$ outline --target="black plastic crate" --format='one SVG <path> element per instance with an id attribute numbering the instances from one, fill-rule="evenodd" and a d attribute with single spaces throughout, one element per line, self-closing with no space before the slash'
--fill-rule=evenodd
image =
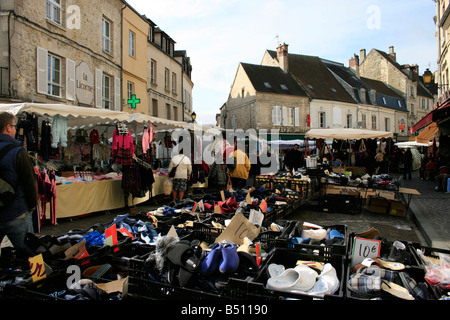
<path id="1" fill-rule="evenodd" d="M 362 199 L 360 196 L 342 195 L 326 194 L 320 201 L 321 212 L 322 211 L 329 213 L 340 213 L 353 214 L 353 215 L 361 213 L 362 207 Z"/>
<path id="2" fill-rule="evenodd" d="M 322 297 L 306 294 L 301 292 L 297 293 L 287 292 L 276 290 L 266 288 L 266 284 L 269 277 L 267 267 L 272 263 L 284 265 L 285 269 L 294 268 L 299 260 L 306 261 L 312 261 L 324 263 L 329 263 L 335 268 L 339 283 L 339 287 L 337 291 L 330 295 L 326 295 L 322 298 L 326 300 L 331 300 L 335 299 L 340 300 L 344 299 L 345 275 L 345 257 L 341 255 L 325 255 L 323 251 L 316 254 L 311 253 L 307 253 L 297 248 L 275 248 L 265 260 L 257 276 L 252 280 L 248 282 L 245 290 L 247 290 L 247 299 L 276 300 L 295 299 L 306 300 L 321 299 Z"/>
<path id="3" fill-rule="evenodd" d="M 450 255 L 450 250 L 443 249 L 439 248 L 435 248 L 427 246 L 423 246 L 418 243 L 409 243 L 409 249 L 416 264 L 426 272 L 427 272 L 427 264 L 421 256 L 416 250 L 420 250 L 425 257 L 429 257 L 433 259 L 438 259 L 440 254 Z M 431 285 L 430 283 L 430 287 L 434 294 L 437 300 L 441 298 L 441 297 L 450 293 L 450 290 L 442 288 L 437 285 Z"/>
<path id="4" fill-rule="evenodd" d="M 425 269 L 421 267 L 413 253 L 413 249 L 410 242 L 399 240 L 401 242 L 406 245 L 406 257 L 404 262 L 405 268 L 401 271 L 406 273 L 418 283 L 425 283 L 425 287 L 429 300 L 436 300 L 438 297 L 436 290 L 425 281 Z M 352 256 L 355 233 L 351 233 L 348 242 L 348 263 L 346 273 L 346 280 L 347 284 L 346 289 L 346 298 L 352 300 L 366 300 L 373 299 L 377 296 L 373 294 L 365 294 L 357 291 L 349 285 L 349 280 L 352 273 Z M 394 241 L 382 240 L 380 248 L 380 257 L 386 260 L 390 252 L 390 249 Z M 382 293 L 382 299 L 386 300 L 399 300 L 399 298 Z M 397 271 L 396 282 L 397 284 L 402 285 Z"/>
<path id="5" fill-rule="evenodd" d="M 292 236 L 299 237 L 301 236 L 303 222 L 293 220 L 289 222 L 288 226 L 285 228 L 280 236 L 276 238 L 275 243 L 275 248 L 296 248 L 296 249 L 308 252 L 312 252 L 316 251 L 321 252 L 326 256 L 329 257 L 333 255 L 341 255 L 346 256 L 347 254 L 348 229 L 346 225 L 342 225 L 322 226 L 322 228 L 326 230 L 330 229 L 334 229 L 338 231 L 343 235 L 344 241 L 340 244 L 336 243 L 328 244 L 323 241 L 321 243 L 311 244 L 307 244 L 293 243 L 290 239 Z"/>
<path id="6" fill-rule="evenodd" d="M 145 256 L 139 259 L 130 259 L 130 269 L 128 283 L 128 294 L 132 299 L 149 300 L 221 300 L 230 298 L 220 294 L 218 290 L 215 292 L 204 290 L 197 288 L 183 287 L 165 282 L 153 274 L 152 267 L 147 262 L 147 257 Z"/>

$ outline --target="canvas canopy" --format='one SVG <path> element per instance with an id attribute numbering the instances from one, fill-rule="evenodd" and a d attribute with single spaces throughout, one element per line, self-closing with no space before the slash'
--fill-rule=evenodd
<path id="1" fill-rule="evenodd" d="M 170 120 L 146 115 L 140 113 L 132 114 L 125 112 L 116 111 L 105 109 L 93 108 L 59 104 L 29 103 L 19 103 L 15 104 L 0 104 L 0 111 L 9 111 L 16 115 L 23 113 L 35 114 L 42 117 L 59 115 L 67 118 L 67 124 L 69 128 L 75 128 L 92 127 L 102 125 L 113 125 L 116 121 L 126 122 L 138 129 L 138 132 L 142 131 L 144 125 L 150 123 L 154 125 L 157 130 L 162 130 L 178 128 L 186 128 L 188 124 L 186 122 Z"/>
<path id="2" fill-rule="evenodd" d="M 324 139 L 353 140 L 365 139 L 388 138 L 392 138 L 394 133 L 383 131 L 376 131 L 363 129 L 343 128 L 331 128 L 329 129 L 312 129 L 308 131 L 304 136 L 308 138 Z"/>
<path id="3" fill-rule="evenodd" d="M 93 125 L 114 123 L 116 121 L 129 121 L 129 116 L 126 112 L 113 111 L 105 109 L 82 107 L 60 104 L 25 103 L 20 103 L 16 104 L 0 104 L 0 111 L 8 111 L 16 115 L 23 113 L 35 114 L 39 116 L 47 116 L 51 117 L 57 115 L 67 117 L 67 121 L 68 127 L 80 127 L 84 125 L 91 124 Z"/>

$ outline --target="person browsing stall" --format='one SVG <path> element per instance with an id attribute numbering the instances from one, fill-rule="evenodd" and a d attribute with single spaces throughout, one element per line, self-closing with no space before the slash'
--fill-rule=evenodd
<path id="1" fill-rule="evenodd" d="M 28 255 L 32 255 L 32 253 L 25 244 L 25 238 L 27 233 L 33 233 L 32 220 L 32 214 L 36 207 L 37 203 L 37 188 L 36 177 L 32 162 L 28 156 L 27 152 L 15 138 L 16 132 L 17 118 L 11 112 L 0 112 L 0 152 L 8 150 L 4 156 L 0 159 L 0 167 L 1 177 L 5 180 L 15 189 L 15 196 L 11 203 L 5 205 L 0 207 L 0 243 L 6 235 L 14 247 Z"/>
<path id="2" fill-rule="evenodd" d="M 183 149 L 181 148 L 178 154 L 173 157 L 170 162 L 168 169 L 169 173 L 173 167 L 177 167 L 175 174 L 172 180 L 173 186 L 173 194 L 172 192 L 173 201 L 182 200 L 186 191 L 188 187 L 188 182 L 190 178 L 192 171 L 192 165 L 190 160 L 188 156 L 184 155 Z"/>
<path id="3" fill-rule="evenodd" d="M 291 150 L 286 154 L 285 161 L 285 165 L 289 172 L 293 170 L 296 171 L 303 166 L 303 156 L 300 150 L 299 149 L 299 145 L 295 144 Z"/>
<path id="4" fill-rule="evenodd" d="M 250 161 L 246 153 L 241 150 L 237 147 L 237 139 L 234 142 L 234 152 L 230 154 L 228 158 L 227 165 L 227 173 L 230 177 L 233 188 L 242 188 L 246 186 L 247 181 L 251 167 Z"/>

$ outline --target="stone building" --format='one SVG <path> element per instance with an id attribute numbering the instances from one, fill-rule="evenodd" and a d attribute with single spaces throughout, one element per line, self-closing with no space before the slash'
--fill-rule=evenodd
<path id="1" fill-rule="evenodd" d="M 411 127 L 424 116 L 428 113 L 434 103 L 434 95 L 427 89 L 419 76 L 419 67 L 416 65 L 407 65 L 409 64 L 400 65 L 397 61 L 397 57 L 393 46 L 391 46 L 388 53 L 377 49 L 373 49 L 366 55 L 366 49 L 360 50 L 360 54 L 356 63 L 352 66 L 356 69 L 356 65 L 359 63 L 357 72 L 359 76 L 381 81 L 385 83 L 390 87 L 402 94 L 406 102 L 407 108 L 409 112 L 407 122 L 408 132 Z"/>
<path id="2" fill-rule="evenodd" d="M 282 43 L 276 51 L 266 50 L 260 66 L 240 63 L 227 101 L 221 108 L 219 120 L 223 128 L 279 129 L 282 139 L 302 139 L 306 131 L 313 128 L 361 128 L 392 132 L 402 135 L 406 134 L 407 109 L 403 96 L 381 81 L 360 78 L 356 70 L 339 63 L 311 56 L 288 53 L 288 45 Z M 288 90 L 296 89 L 294 93 Z"/>
<path id="3" fill-rule="evenodd" d="M 398 136 L 407 136 L 407 130 L 406 126 L 408 113 L 403 96 L 391 88 L 381 81 L 356 76 L 356 72 L 353 68 L 344 66 L 343 64 L 326 60 L 323 60 L 323 62 L 340 83 L 358 104 L 356 118 L 349 112 L 346 113 L 346 118 L 345 127 L 349 128 L 353 128 L 357 127 L 365 129 L 385 131 L 392 132 Z M 351 59 L 349 65 L 352 65 L 353 59 Z"/>
<path id="4" fill-rule="evenodd" d="M 274 129 L 278 129 L 280 134 L 291 135 L 294 133 L 302 133 L 306 132 L 306 122 L 304 121 L 309 108 L 309 99 L 305 92 L 292 77 L 289 73 L 284 72 L 281 68 L 277 67 L 240 63 L 233 82 L 227 102 L 221 110 L 223 115 L 222 122 L 222 127 L 229 129 L 241 129 L 245 130 L 252 129 L 258 130 L 263 129 L 267 130 Z"/>
<path id="5" fill-rule="evenodd" d="M 47 103 L 59 103 L 117 110 L 121 110 L 121 15 L 122 1 L 117 0 L 78 1 L 76 5 L 68 5 L 67 1 L 53 0 L 12 0 L 2 1 L 0 18 L 2 46 L 0 65 L 2 72 L 1 98 L 3 102 L 17 101 Z"/>
<path id="6" fill-rule="evenodd" d="M 190 72 L 191 68 L 189 59 L 183 59 L 183 55 L 175 54 L 175 41 L 166 33 L 155 24 L 149 20 L 150 25 L 149 30 L 147 53 L 147 63 L 148 83 L 147 90 L 149 105 L 149 114 L 158 117 L 179 121 L 185 120 L 184 104 L 183 95 L 188 92 L 192 98 L 192 92 L 193 84 L 190 77 Z M 190 81 L 185 81 L 187 77 Z M 189 70 L 188 74 L 185 70 Z"/>
<path id="7" fill-rule="evenodd" d="M 73 4 L 69 1 L 53 0 L 1 0 L 0 8 L 0 102 L 7 103 L 16 102 L 54 103 L 148 114 L 167 119 L 183 121 L 193 110 L 192 90 L 194 85 L 191 79 L 192 66 L 185 51 L 175 51 L 175 41 L 146 16 L 139 13 L 123 0 L 102 0 L 94 1 L 80 0 Z M 133 95 L 141 101 L 133 107 L 126 102 Z"/>
<path id="8" fill-rule="evenodd" d="M 149 110 L 148 106 L 147 85 L 147 44 L 149 25 L 147 19 L 137 12 L 131 7 L 127 5 L 123 10 L 123 17 L 122 36 L 123 40 L 122 51 L 122 77 L 123 107 L 123 111 L 148 114 Z M 140 103 L 128 103 L 128 100 L 133 101 L 133 94 L 136 101 Z"/>

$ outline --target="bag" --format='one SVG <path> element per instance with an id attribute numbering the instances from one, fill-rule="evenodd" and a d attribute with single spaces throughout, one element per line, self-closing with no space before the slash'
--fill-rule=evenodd
<path id="1" fill-rule="evenodd" d="M 183 156 L 178 165 L 172 168 L 170 172 L 169 173 L 169 177 L 172 178 L 175 176 L 177 168 L 180 164 L 184 158 L 184 156 Z"/>
<path id="2" fill-rule="evenodd" d="M 13 186 L 11 184 L 1 177 L 0 178 L 0 207 L 5 207 L 11 204 L 13 201 L 15 197 L 15 190 Z M 0 153 L 0 160 L 11 150 L 17 146 L 12 145 L 8 145 L 2 149 Z"/>
<path id="3" fill-rule="evenodd" d="M 164 182 L 163 186 L 164 190 L 164 194 L 167 195 L 171 195 L 173 190 L 173 184 L 171 180 L 169 179 L 168 179 Z"/>

